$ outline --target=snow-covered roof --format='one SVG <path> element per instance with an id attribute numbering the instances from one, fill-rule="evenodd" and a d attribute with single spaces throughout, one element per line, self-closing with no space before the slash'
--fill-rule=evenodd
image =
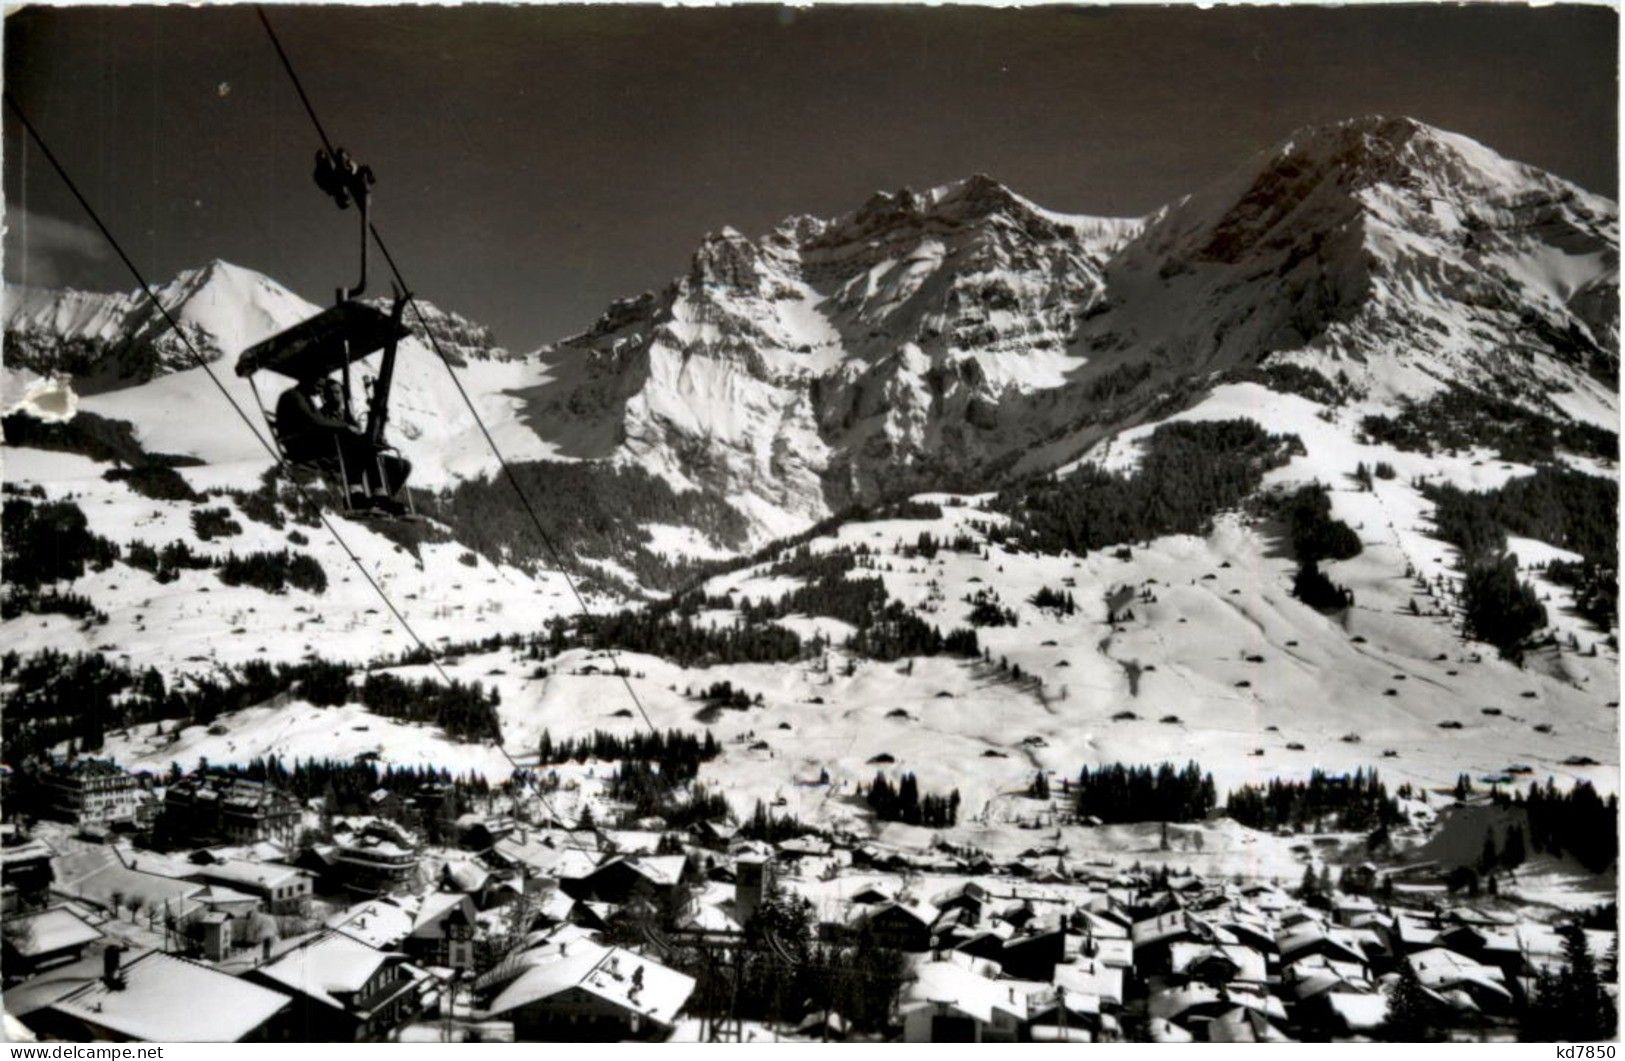
<path id="1" fill-rule="evenodd" d="M 1408 959 L 1419 980 L 1424 987 L 1443 993 L 1455 988 L 1466 986 L 1476 986 L 1511 999 L 1502 971 L 1496 967 L 1484 965 L 1456 952 L 1443 948 L 1432 948 L 1411 954 Z"/>
<path id="2" fill-rule="evenodd" d="M 1192 982 L 1184 985 L 1153 992 L 1149 998 L 1148 1011 L 1151 1015 L 1175 1020 L 1192 1009 L 1222 1003 L 1237 1005 L 1258 1011 L 1274 1019 L 1284 1020 L 1286 1016 L 1284 1005 L 1279 998 L 1261 991 L 1237 990 L 1233 987 L 1221 990 L 1200 982 Z"/>
<path id="3" fill-rule="evenodd" d="M 1234 979 L 1261 983 L 1267 976 L 1267 965 L 1265 956 L 1252 948 L 1237 944 L 1212 944 L 1200 942 L 1180 941 L 1173 944 L 1170 950 L 1171 968 L 1173 972 L 1184 973 L 1207 962 L 1216 960 L 1230 963 L 1236 970 Z"/>
<path id="4" fill-rule="evenodd" d="M 461 906 L 472 921 L 475 912 L 473 900 L 465 893 L 436 891 L 423 894 L 413 918 L 412 936 L 438 936 L 440 921 Z"/>
<path id="5" fill-rule="evenodd" d="M 1155 1043 L 1189 1043 L 1194 1041 L 1194 1036 L 1189 1032 L 1165 1018 L 1153 1017 L 1148 1023 L 1148 1034 L 1151 1041 Z"/>
<path id="6" fill-rule="evenodd" d="M 190 961 L 158 952 L 149 952 L 122 965 L 123 987 L 115 990 L 99 979 L 54 1002 L 50 1008 L 132 1040 L 152 1042 L 236 1042 L 253 1032 L 289 1003 L 286 995 Z"/>
<path id="7" fill-rule="evenodd" d="M 197 867 L 191 874 L 194 878 L 223 881 L 240 886 L 270 889 L 289 886 L 311 875 L 306 871 L 280 864 L 232 858 Z"/>
<path id="8" fill-rule="evenodd" d="M 387 948 L 395 946 L 412 932 L 414 921 L 413 912 L 396 899 L 380 898 L 359 903 L 335 914 L 326 921 L 327 926 L 368 945 L 379 948 Z"/>
<path id="9" fill-rule="evenodd" d="M 1120 967 L 1109 965 L 1097 959 L 1081 959 L 1073 963 L 1055 965 L 1053 981 L 1056 986 L 1063 987 L 1069 992 L 1090 995 L 1119 1004 L 1123 1002 L 1123 971 Z"/>
<path id="10" fill-rule="evenodd" d="M 1256 1009 L 1238 1006 L 1209 1021 L 1207 1028 L 1209 1042 L 1289 1042 L 1289 1038 L 1272 1024 L 1268 1018 Z"/>
<path id="11" fill-rule="evenodd" d="M 1201 935 L 1199 921 L 1183 910 L 1175 910 L 1152 918 L 1136 921 L 1130 929 L 1130 937 L 1135 948 L 1144 947 L 1175 938 L 1186 933 Z"/>
<path id="12" fill-rule="evenodd" d="M 471 859 L 453 859 L 445 863 L 442 874 L 456 887 L 467 892 L 478 891 L 488 883 L 491 877 L 491 870 Z"/>
<path id="13" fill-rule="evenodd" d="M 379 949 L 339 932 L 327 932 L 316 937 L 305 945 L 294 948 L 279 958 L 258 968 L 255 972 L 293 991 L 335 1008 L 347 1008 L 337 995 L 355 995 L 379 969 L 397 955 Z"/>
<path id="14" fill-rule="evenodd" d="M 55 907 L 35 914 L 14 915 L 7 918 L 8 942 L 19 955 L 30 958 L 89 944 L 103 936 L 101 932 L 76 913 L 63 907 Z"/>
<path id="15" fill-rule="evenodd" d="M 1019 1021 L 1027 1018 L 1027 998 L 1012 985 L 992 980 L 971 971 L 952 961 L 928 961 L 915 966 L 915 979 L 904 987 L 898 1011 L 904 1015 L 925 1007 L 946 1005 L 982 1023 L 992 1024 L 995 1011 L 1005 1012 Z"/>
<path id="16" fill-rule="evenodd" d="M 1386 1022 L 1389 999 L 1380 992 L 1360 993 L 1345 991 L 1330 991 L 1325 997 L 1327 1006 L 1339 1016 L 1351 1031 L 1364 1031 L 1377 1028 Z"/>
<path id="17" fill-rule="evenodd" d="M 68 876 L 65 858 L 53 860 L 53 869 L 56 874 L 55 888 L 61 892 L 110 909 L 116 896 L 121 906 L 128 908 L 131 901 L 139 901 L 146 909 L 161 911 L 166 908 L 177 917 L 198 906 L 197 896 L 207 890 L 206 885 L 127 868 L 112 859 L 112 854 L 107 852 L 108 861 L 77 876 Z"/>
<path id="18" fill-rule="evenodd" d="M 611 850 L 624 855 L 646 854 L 653 855 L 658 848 L 662 836 L 661 832 L 640 830 L 604 830 L 603 834 Z"/>
<path id="19" fill-rule="evenodd" d="M 492 1017 L 545 1000 L 575 987 L 613 1005 L 663 1025 L 670 1025 L 693 991 L 696 980 L 633 952 L 583 940 L 569 946 L 568 952 L 525 971 L 497 995 L 486 1013 Z"/>
<path id="20" fill-rule="evenodd" d="M 1361 939 L 1365 938 L 1356 931 L 1333 928 L 1314 921 L 1303 921 L 1276 934 L 1276 943 L 1283 960 L 1291 960 L 1291 956 L 1317 946 L 1335 951 L 1353 961 L 1364 961 L 1365 955 L 1360 946 Z"/>

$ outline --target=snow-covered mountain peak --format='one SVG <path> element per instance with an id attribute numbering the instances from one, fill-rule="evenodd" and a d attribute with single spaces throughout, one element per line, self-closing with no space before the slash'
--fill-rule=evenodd
<path id="1" fill-rule="evenodd" d="M 1617 409 L 1611 381 L 1618 365 L 1618 213 L 1616 204 L 1527 164 L 1511 161 L 1473 140 L 1408 119 L 1373 116 L 1298 131 L 1224 177 L 1157 213 L 1107 268 L 1105 305 L 1078 340 L 1079 353 L 1132 350 L 1185 375 L 1279 358 L 1353 380 L 1353 391 L 1388 400 L 1426 395 L 1451 382 L 1515 395 L 1536 405 L 1593 409 L 1592 415 Z"/>
<path id="2" fill-rule="evenodd" d="M 94 390 L 144 383 L 160 375 L 194 366 L 192 350 L 170 330 L 168 323 L 142 291 L 107 293 L 8 287 L 4 306 L 8 364 L 43 375 L 60 373 L 74 376 Z M 183 330 L 197 352 L 210 361 L 234 356 L 246 347 L 315 313 L 316 307 L 263 274 L 217 259 L 183 272 L 153 291 L 158 301 Z"/>

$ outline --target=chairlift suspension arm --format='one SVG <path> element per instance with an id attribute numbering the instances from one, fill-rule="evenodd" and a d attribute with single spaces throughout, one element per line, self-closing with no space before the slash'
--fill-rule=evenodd
<path id="1" fill-rule="evenodd" d="M 400 340 L 392 338 L 384 348 L 378 375 L 372 388 L 368 413 L 367 433 L 374 446 L 382 446 L 388 411 L 388 404 Z M 405 305 L 409 296 L 397 290 L 391 309 L 391 335 L 396 334 L 401 324 Z"/>
<path id="2" fill-rule="evenodd" d="M 370 226 L 370 192 L 363 183 L 358 182 L 358 189 L 353 193 L 356 197 L 360 224 L 360 276 L 356 286 L 341 293 L 344 299 L 356 299 L 365 291 L 367 284 L 369 254 L 368 250 Z"/>

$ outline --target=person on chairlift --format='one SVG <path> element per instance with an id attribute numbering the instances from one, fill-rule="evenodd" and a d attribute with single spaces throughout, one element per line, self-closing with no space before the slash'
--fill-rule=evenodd
<path id="1" fill-rule="evenodd" d="M 295 464 L 323 463 L 341 457 L 352 503 L 367 503 L 374 495 L 388 497 L 381 484 L 373 485 L 377 473 L 367 474 L 377 456 L 369 439 L 344 412 L 335 387 L 318 402 L 318 394 L 329 382 L 307 377 L 280 395 L 276 410 L 276 424 L 288 459 Z"/>

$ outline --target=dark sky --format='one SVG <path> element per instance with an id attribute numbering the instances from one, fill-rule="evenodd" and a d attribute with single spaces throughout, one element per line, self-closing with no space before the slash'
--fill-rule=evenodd
<path id="1" fill-rule="evenodd" d="M 730 224 L 754 236 L 788 213 L 844 213 L 877 189 L 932 185 L 982 170 L 1056 210 L 1139 215 L 1212 179 L 1300 125 L 1374 112 L 1407 114 L 1468 135 L 1617 199 L 1617 16 L 1611 8 L 1378 7 L 1359 9 L 823 9 L 271 8 L 270 13 L 331 134 L 379 172 L 378 222 L 421 295 L 494 326 L 502 342 L 522 350 L 585 327 L 611 298 L 657 286 L 682 270 L 703 233 Z M 148 275 L 161 279 L 216 256 L 263 271 L 319 302 L 353 272 L 353 214 L 334 211 L 308 179 L 317 139 L 251 8 L 24 10 L 5 20 L 5 80 Z M 5 115 L 6 277 L 123 290 L 129 282 L 86 233 L 76 206 Z M 20 203 L 28 218 L 26 255 L 17 251 Z"/>

